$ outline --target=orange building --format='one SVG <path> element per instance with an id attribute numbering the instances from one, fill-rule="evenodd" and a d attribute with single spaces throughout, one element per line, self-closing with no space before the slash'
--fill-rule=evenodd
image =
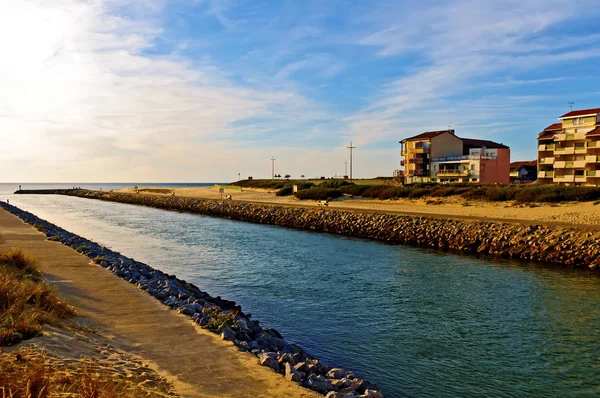
<path id="1" fill-rule="evenodd" d="M 453 182 L 488 183 L 501 183 L 508 184 L 510 176 L 510 148 L 492 141 L 457 137 L 454 130 L 442 130 L 423 133 L 400 141 L 401 145 L 401 166 L 404 166 L 404 183 L 435 182 L 448 183 Z"/>
<path id="2" fill-rule="evenodd" d="M 538 183 L 545 184 L 577 185 L 600 186 L 600 108 L 572 111 L 559 117 L 561 122 L 550 125 L 538 134 Z"/>

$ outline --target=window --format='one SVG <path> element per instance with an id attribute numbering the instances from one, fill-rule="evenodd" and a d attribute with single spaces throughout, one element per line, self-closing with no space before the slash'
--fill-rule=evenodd
<path id="1" fill-rule="evenodd" d="M 477 165 L 473 164 L 471 166 L 471 170 L 474 171 L 475 171 L 475 166 Z"/>

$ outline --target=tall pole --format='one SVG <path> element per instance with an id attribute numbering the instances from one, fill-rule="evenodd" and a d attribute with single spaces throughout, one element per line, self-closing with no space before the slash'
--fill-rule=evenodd
<path id="1" fill-rule="evenodd" d="M 274 155 L 271 159 L 272 163 L 272 179 L 274 179 L 274 163 L 276 159 L 275 160 Z"/>
<path id="2" fill-rule="evenodd" d="M 353 146 L 351 140 L 350 144 L 351 145 L 346 147 L 349 149 L 350 149 L 350 181 L 354 180 L 353 179 L 353 166 L 352 153 L 354 148 L 356 148 L 356 146 Z"/>
<path id="3" fill-rule="evenodd" d="M 345 163 L 345 169 L 344 176 L 347 176 L 348 175 L 347 170 L 348 161 L 343 162 Z"/>

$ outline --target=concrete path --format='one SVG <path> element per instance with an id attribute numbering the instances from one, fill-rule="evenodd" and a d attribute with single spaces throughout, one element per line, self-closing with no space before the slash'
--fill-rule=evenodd
<path id="1" fill-rule="evenodd" d="M 41 270 L 47 279 L 58 288 L 60 295 L 79 309 L 81 315 L 88 321 L 99 327 L 103 335 L 111 337 L 117 347 L 142 357 L 163 376 L 173 383 L 177 392 L 186 397 L 317 397 L 322 396 L 289 382 L 269 369 L 259 365 L 256 357 L 240 351 L 230 343 L 222 341 L 217 336 L 198 327 L 187 318 L 166 307 L 154 298 L 112 274 L 104 268 L 91 264 L 88 258 L 59 243 L 46 240 L 45 236 L 6 211 L 0 209 L 0 248 L 20 247 L 39 259 Z"/>

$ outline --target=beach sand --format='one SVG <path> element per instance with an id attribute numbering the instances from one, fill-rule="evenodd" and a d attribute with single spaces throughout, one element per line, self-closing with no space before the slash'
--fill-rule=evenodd
<path id="1" fill-rule="evenodd" d="M 290 382 L 268 368 L 260 366 L 255 356 L 240 351 L 230 343 L 220 340 L 218 336 L 196 326 L 189 318 L 179 314 L 163 305 L 157 300 L 99 266 L 90 263 L 89 259 L 62 244 L 46 240 L 44 235 L 7 212 L 0 210 L 0 249 L 20 247 L 37 258 L 44 277 L 58 289 L 60 295 L 77 308 L 81 316 L 75 319 L 80 326 L 61 329 L 47 327 L 45 336 L 23 342 L 19 346 L 35 344 L 38 349 L 44 348 L 55 361 L 74 361 L 84 356 L 106 361 L 121 374 L 130 377 L 154 391 L 156 396 L 168 396 L 170 391 L 164 380 L 171 384 L 174 392 L 186 397 L 314 397 L 321 396 Z"/>
<path id="2" fill-rule="evenodd" d="M 343 197 L 330 202 L 327 208 L 356 211 L 369 211 L 398 214 L 422 215 L 439 217 L 528 223 L 533 222 L 541 224 L 561 226 L 575 226 L 586 227 L 590 229 L 600 229 L 600 206 L 590 202 L 554 204 L 521 204 L 513 202 L 492 202 L 468 200 L 458 197 L 413 199 L 384 200 Z M 231 195 L 233 200 L 262 204 L 266 204 L 307 207 L 319 207 L 319 202 L 306 200 L 301 201 L 291 196 L 281 197 L 275 196 L 276 190 L 252 189 L 244 188 L 242 192 L 225 189 L 223 196 Z M 140 194 L 163 195 L 170 195 L 173 191 L 176 196 L 201 198 L 206 199 L 221 199 L 218 187 L 173 188 L 153 189 L 146 190 L 140 186 Z M 134 193 L 133 187 L 119 191 Z"/>

